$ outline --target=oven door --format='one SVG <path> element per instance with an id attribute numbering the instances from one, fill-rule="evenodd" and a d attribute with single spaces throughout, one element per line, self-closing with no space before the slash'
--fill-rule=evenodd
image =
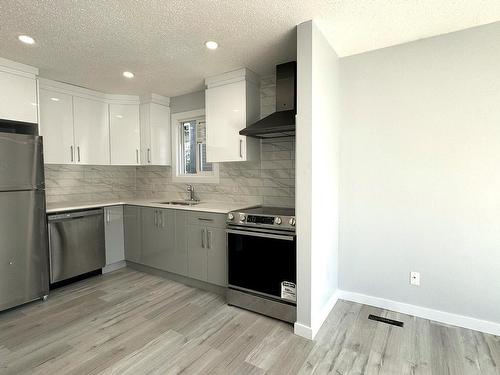
<path id="1" fill-rule="evenodd" d="M 294 233 L 273 230 L 241 228 L 229 228 L 227 232 L 228 250 L 228 283 L 230 288 L 236 289 L 295 304 L 296 300 L 296 237 Z"/>

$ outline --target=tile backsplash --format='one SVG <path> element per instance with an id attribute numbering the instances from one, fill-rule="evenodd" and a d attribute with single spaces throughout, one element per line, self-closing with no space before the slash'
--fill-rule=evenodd
<path id="1" fill-rule="evenodd" d="M 87 201 L 111 199 L 136 198 L 136 166 L 96 166 L 74 165 L 51 165 L 45 164 L 46 198 L 48 202 L 75 201 Z"/>
<path id="2" fill-rule="evenodd" d="M 47 202 L 78 201 L 88 201 L 112 199 L 143 198 L 157 197 L 186 198 L 186 184 L 173 183 L 172 178 L 172 168 L 157 166 L 93 166 L 71 165 L 45 165 Z M 257 162 L 238 162 L 220 163 L 220 184 L 193 184 L 197 196 L 203 200 L 246 202 L 290 207 L 295 205 L 295 137 L 263 140 L 261 144 L 261 160 Z M 272 75 L 261 80 L 261 118 L 275 111 L 275 81 Z"/>

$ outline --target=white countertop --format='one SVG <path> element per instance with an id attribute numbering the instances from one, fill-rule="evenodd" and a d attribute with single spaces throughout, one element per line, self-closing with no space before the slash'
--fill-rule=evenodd
<path id="1" fill-rule="evenodd" d="M 74 202 L 70 201 L 66 202 L 48 203 L 45 212 L 50 213 L 70 211 L 97 208 L 119 205 L 132 205 L 159 208 L 177 209 L 181 210 L 217 213 L 221 213 L 225 214 L 229 212 L 256 206 L 256 204 L 231 202 L 201 201 L 198 205 L 190 206 L 162 204 L 158 202 L 161 202 L 169 201 L 169 199 L 161 198 L 151 198 L 147 199 L 134 199 L 114 200 L 83 202 Z"/>

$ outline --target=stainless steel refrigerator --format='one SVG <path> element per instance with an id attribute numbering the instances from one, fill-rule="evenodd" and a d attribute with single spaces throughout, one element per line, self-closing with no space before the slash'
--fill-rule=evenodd
<path id="1" fill-rule="evenodd" d="M 4 310 L 48 295 L 49 286 L 48 275 L 48 251 L 43 160 L 42 138 L 36 135 L 35 126 L 11 123 L 0 121 L 0 310 Z M 19 134 L 19 132 L 30 133 L 34 134 Z"/>

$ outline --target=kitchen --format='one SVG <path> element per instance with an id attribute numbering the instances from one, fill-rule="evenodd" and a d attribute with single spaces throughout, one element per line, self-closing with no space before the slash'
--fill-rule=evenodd
<path id="1" fill-rule="evenodd" d="M 174 14 L 162 5 L 113 7 L 109 5 L 72 5 L 62 18 L 62 7 L 24 5 L 29 13 L 51 21 L 44 25 L 27 16 L 25 21 L 14 6 L 1 5 L 5 45 L 0 47 L 0 262 L 0 373 L 314 373 L 327 367 L 341 373 L 377 366 L 387 373 L 401 373 L 414 353 L 423 353 L 417 365 L 441 374 L 444 366 L 459 369 L 467 361 L 447 354 L 435 331 L 447 336 L 460 351 L 478 335 L 487 343 L 477 351 L 495 363 L 498 353 L 494 261 L 488 261 L 488 223 L 477 222 L 478 248 L 484 252 L 471 277 L 483 276 L 482 293 L 468 293 L 464 285 L 456 298 L 438 294 L 445 286 L 461 284 L 462 265 L 444 260 L 454 258 L 443 238 L 457 230 L 438 212 L 415 196 L 410 188 L 417 186 L 428 198 L 437 194 L 421 182 L 473 166 L 457 155 L 446 157 L 446 143 L 426 145 L 427 134 L 443 135 L 439 127 L 467 121 L 467 115 L 456 119 L 447 101 L 461 100 L 465 112 L 484 114 L 483 131 L 497 117 L 485 108 L 494 95 L 483 95 L 492 71 L 484 44 L 500 32 L 497 24 L 448 30 L 419 42 L 411 38 L 354 51 L 341 47 L 324 16 L 291 18 L 268 33 L 269 15 L 256 3 L 230 18 L 241 20 L 256 11 L 265 21 L 256 34 L 236 23 L 228 23 L 240 36 L 231 36 L 224 27 L 213 34 L 192 22 L 192 32 L 171 14 L 194 16 L 176 5 Z M 477 44 L 484 75 L 475 80 L 473 74 L 451 79 L 439 67 L 455 65 L 459 51 Z M 425 226 L 419 215 L 425 209 L 435 226 L 450 224 L 440 234 L 427 227 L 444 255 L 426 254 L 435 247 L 414 229 Z M 482 100 L 475 102 L 465 93 L 457 98 L 455 85 L 477 86 Z M 219 9 L 203 5 L 195 12 L 205 26 L 212 25 L 201 9 L 220 19 Z M 411 346 L 379 363 L 374 353 L 403 346 Z M 458 191 L 450 184 L 463 174 L 440 180 L 450 198 Z M 466 188 L 449 207 L 466 207 Z M 307 4 L 309 10 L 330 12 L 332 5 Z M 158 39 L 153 25 L 178 37 Z M 429 56 L 432 78 L 416 56 Z M 82 45 L 55 36 L 59 27 Z M 426 358 L 429 345 L 446 359 Z M 413 86 L 424 104 L 416 105 L 415 96 L 401 81 Z M 478 358 L 472 373 L 482 373 L 486 365 Z M 243 40 L 255 48 L 251 54 L 240 46 Z M 390 345 L 384 347 L 378 335 L 387 335 Z M 132 53 L 140 39 L 142 56 Z M 402 206 L 412 214 L 395 216 Z M 427 161 L 420 155 L 432 155 L 436 163 Z M 166 14 L 175 27 L 160 20 Z M 141 26 L 151 40 L 142 39 Z M 170 48 L 160 53 L 159 44 Z"/>

